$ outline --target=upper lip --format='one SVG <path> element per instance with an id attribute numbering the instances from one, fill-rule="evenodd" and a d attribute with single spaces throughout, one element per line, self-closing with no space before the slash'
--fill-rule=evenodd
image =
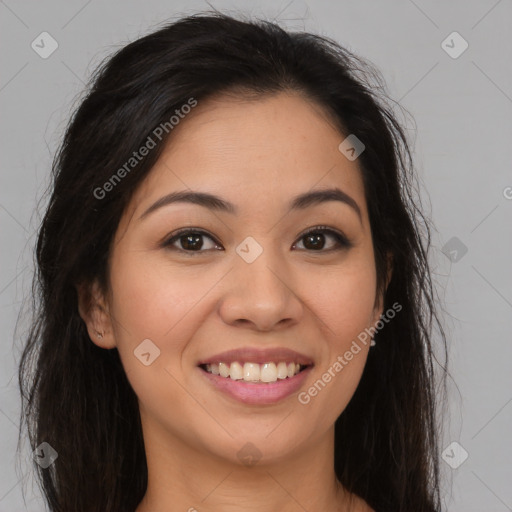
<path id="1" fill-rule="evenodd" d="M 227 351 L 208 357 L 198 362 L 198 366 L 202 365 L 222 362 L 228 364 L 235 362 L 249 362 L 263 364 L 269 362 L 294 362 L 303 365 L 308 366 L 313 364 L 313 360 L 309 357 L 296 351 L 282 347 L 268 349 L 245 347 L 247 348 L 240 348 Z"/>

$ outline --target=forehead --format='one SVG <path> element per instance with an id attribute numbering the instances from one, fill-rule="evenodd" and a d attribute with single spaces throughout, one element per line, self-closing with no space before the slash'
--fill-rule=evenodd
<path id="1" fill-rule="evenodd" d="M 364 208 L 364 189 L 357 161 L 349 161 L 337 148 L 345 137 L 335 126 L 327 112 L 318 104 L 292 93 L 279 93 L 257 99 L 229 96 L 223 96 L 201 102 L 174 127 L 165 150 L 134 196 L 131 209 L 135 212 L 143 208 L 150 201 L 172 191 L 190 189 L 203 191 L 221 195 L 242 208 L 246 205 L 248 213 L 254 213 L 254 209 L 268 208 L 280 202 L 288 202 L 289 198 L 316 188 L 338 187 L 351 196 Z"/>

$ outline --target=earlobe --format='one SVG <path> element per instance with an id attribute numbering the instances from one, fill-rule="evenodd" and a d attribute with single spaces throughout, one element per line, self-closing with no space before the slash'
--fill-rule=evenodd
<path id="1" fill-rule="evenodd" d="M 79 283 L 76 287 L 78 298 L 78 307 L 79 313 L 86 326 L 90 338 L 93 343 L 102 348 L 108 349 L 115 348 L 116 344 L 107 302 L 101 289 L 96 279 L 93 283 Z"/>

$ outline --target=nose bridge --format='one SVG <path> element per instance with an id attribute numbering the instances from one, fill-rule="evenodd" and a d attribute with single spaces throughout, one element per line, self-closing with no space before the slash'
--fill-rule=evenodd
<path id="1" fill-rule="evenodd" d="M 283 257 L 277 248 L 271 248 L 260 239 L 261 244 L 252 237 L 247 237 L 237 248 L 233 271 L 230 278 L 230 284 L 226 292 L 221 310 L 224 320 L 229 323 L 248 321 L 259 329 L 270 329 L 282 320 L 297 321 L 301 314 L 300 302 L 287 280 L 288 273 Z M 266 241 L 271 239 L 267 236 Z"/>
<path id="2" fill-rule="evenodd" d="M 278 296 L 283 296 L 284 279 L 286 272 L 283 265 L 278 262 L 278 256 L 276 251 L 267 250 L 251 263 L 243 261 L 238 261 L 236 270 L 240 278 L 245 284 L 245 288 L 248 293 L 260 294 L 276 300 Z"/>
<path id="3" fill-rule="evenodd" d="M 269 242 L 272 237 L 267 237 L 261 244 L 251 237 L 248 237 L 238 246 L 236 251 L 239 257 L 236 261 L 235 266 L 235 272 L 243 285 L 244 293 L 252 295 L 253 299 L 262 298 L 261 302 L 273 302 L 284 299 L 286 294 L 283 288 L 286 288 L 283 281 L 286 274 L 285 263 L 282 259 L 282 256 L 277 248 L 271 247 Z"/>

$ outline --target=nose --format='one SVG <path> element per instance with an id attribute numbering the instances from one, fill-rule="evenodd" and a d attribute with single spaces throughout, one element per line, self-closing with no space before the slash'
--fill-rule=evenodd
<path id="1" fill-rule="evenodd" d="M 267 331 L 289 327 L 301 321 L 304 309 L 302 302 L 297 294 L 297 283 L 283 263 L 281 255 L 271 256 L 269 251 L 264 251 L 253 263 L 248 263 L 241 258 L 236 258 L 233 270 L 229 274 L 219 311 L 224 323 L 235 326 L 245 326 L 250 329 L 260 331 Z"/>

